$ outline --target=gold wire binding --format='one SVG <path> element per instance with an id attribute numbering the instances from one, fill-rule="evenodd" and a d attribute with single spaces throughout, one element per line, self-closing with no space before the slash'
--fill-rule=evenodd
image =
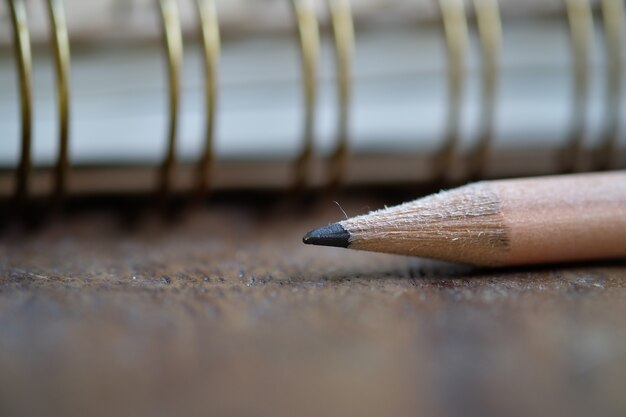
<path id="1" fill-rule="evenodd" d="M 469 43 L 469 34 L 463 0 L 439 0 L 438 2 L 442 17 L 447 48 L 448 62 L 448 110 L 445 135 L 443 146 L 436 157 L 434 170 L 435 178 L 439 180 L 444 179 L 455 155 L 459 140 L 464 82 L 464 72 L 465 60 Z"/>
<path id="2" fill-rule="evenodd" d="M 605 110 L 606 122 L 596 166 L 597 169 L 608 169 L 612 167 L 614 154 L 618 141 L 620 116 L 622 105 L 621 99 L 623 84 L 623 75 L 622 75 L 625 44 L 624 37 L 626 30 L 626 13 L 623 0 L 602 0 L 601 6 L 604 25 L 604 36 L 606 44 L 607 67 L 606 90 L 607 103 Z"/>
<path id="3" fill-rule="evenodd" d="M 214 159 L 214 143 L 215 121 L 217 94 L 217 85 L 220 50 L 220 41 L 219 22 L 216 8 L 214 0 L 197 0 L 196 2 L 200 20 L 204 61 L 205 87 L 206 117 L 205 145 L 203 155 L 200 161 L 198 174 L 199 184 L 198 186 L 200 195 L 208 192 Z"/>
<path id="4" fill-rule="evenodd" d="M 312 158 L 313 150 L 317 87 L 316 82 L 320 48 L 320 39 L 317 19 L 313 0 L 291 0 L 296 18 L 301 50 L 303 84 L 305 107 L 305 118 L 303 146 L 300 154 L 295 163 L 295 187 L 300 188 L 305 185 Z"/>
<path id="5" fill-rule="evenodd" d="M 474 0 L 474 4 L 481 47 L 483 76 L 482 83 L 482 106 L 480 119 L 479 138 L 470 166 L 470 176 L 475 179 L 485 175 L 488 163 L 490 148 L 492 146 L 498 84 L 502 41 L 502 25 L 498 0 Z"/>
<path id="6" fill-rule="evenodd" d="M 337 137 L 337 144 L 331 162 L 331 171 L 330 184 L 332 188 L 338 186 L 346 171 L 349 152 L 349 119 L 352 85 L 352 62 L 355 44 L 354 35 L 354 26 L 350 4 L 350 0 L 328 0 L 334 37 L 337 67 L 337 86 L 339 106 L 339 113 Z"/>
<path id="7" fill-rule="evenodd" d="M 590 67 L 589 62 L 593 32 L 593 18 L 591 6 L 588 0 L 566 0 L 566 7 L 569 26 L 570 30 L 574 63 L 573 67 L 574 73 L 574 98 L 572 112 L 572 127 L 568 142 L 566 146 L 562 170 L 566 172 L 575 171 L 580 159 L 587 122 L 587 113 L 589 96 Z"/>
<path id="8" fill-rule="evenodd" d="M 31 168 L 32 115 L 33 109 L 32 62 L 31 46 L 25 4 L 23 0 L 8 0 L 10 11 L 14 35 L 15 51 L 19 76 L 19 82 L 21 113 L 21 153 L 19 165 L 16 173 L 17 175 L 15 194 L 17 200 L 21 201 L 27 196 L 29 179 Z"/>
<path id="9" fill-rule="evenodd" d="M 56 168 L 56 182 L 54 195 L 58 198 L 62 197 L 65 192 L 69 166 L 68 150 L 69 148 L 69 104 L 70 100 L 69 96 L 70 50 L 70 46 L 62 0 L 47 0 L 48 10 L 51 23 L 52 35 L 52 43 L 56 76 L 56 84 L 59 120 L 59 153 Z"/>
<path id="10" fill-rule="evenodd" d="M 167 60 L 169 84 L 169 123 L 167 152 L 161 170 L 161 192 L 165 195 L 170 191 L 171 185 L 171 177 L 176 158 L 176 144 L 178 121 L 178 114 L 181 90 L 180 82 L 183 56 L 183 46 L 182 31 L 179 16 L 178 6 L 176 0 L 159 0 L 159 9 L 161 13 L 163 27 L 164 39 L 167 55 Z"/>

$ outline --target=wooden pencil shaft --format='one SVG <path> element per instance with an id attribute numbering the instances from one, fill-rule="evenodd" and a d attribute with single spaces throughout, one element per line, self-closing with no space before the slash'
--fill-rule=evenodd
<path id="1" fill-rule="evenodd" d="M 350 235 L 349 247 L 355 249 L 428 257 L 484 265 L 516 265 L 591 260 L 626 257 L 626 170 L 607 173 L 582 174 L 481 182 L 347 220 L 339 223 Z"/>

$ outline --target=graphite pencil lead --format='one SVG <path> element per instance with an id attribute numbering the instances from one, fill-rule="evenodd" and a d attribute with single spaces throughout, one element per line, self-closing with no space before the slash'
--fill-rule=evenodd
<path id="1" fill-rule="evenodd" d="M 347 248 L 350 242 L 350 234 L 338 223 L 330 225 L 313 230 L 306 234 L 303 239 L 303 243 L 314 245 Z"/>

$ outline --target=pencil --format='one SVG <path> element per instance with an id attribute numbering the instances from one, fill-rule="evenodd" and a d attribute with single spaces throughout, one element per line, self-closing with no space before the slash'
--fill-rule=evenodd
<path id="1" fill-rule="evenodd" d="M 303 239 L 303 243 L 422 257 L 487 266 L 504 266 L 579 261 L 615 258 L 626 258 L 626 171 L 607 172 L 479 182 L 436 194 L 397 206 L 376 211 L 311 231 Z"/>

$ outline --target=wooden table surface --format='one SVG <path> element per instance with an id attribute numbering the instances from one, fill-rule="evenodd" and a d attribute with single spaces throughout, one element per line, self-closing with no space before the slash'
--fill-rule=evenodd
<path id="1" fill-rule="evenodd" d="M 484 270 L 417 259 L 304 246 L 300 238 L 309 228 L 335 221 L 343 216 L 330 199 L 322 199 L 308 211 L 284 201 L 271 204 L 228 200 L 184 212 L 177 220 L 164 220 L 154 212 L 143 213 L 139 220 L 127 222 L 116 209 L 83 209 L 49 220 L 37 230 L 27 231 L 10 224 L 0 235 L 0 416 L 8 416 L 394 416 L 626 416 L 626 261 L 497 270 Z M 382 198 L 342 197 L 342 206 L 351 216 L 383 205 Z"/>

